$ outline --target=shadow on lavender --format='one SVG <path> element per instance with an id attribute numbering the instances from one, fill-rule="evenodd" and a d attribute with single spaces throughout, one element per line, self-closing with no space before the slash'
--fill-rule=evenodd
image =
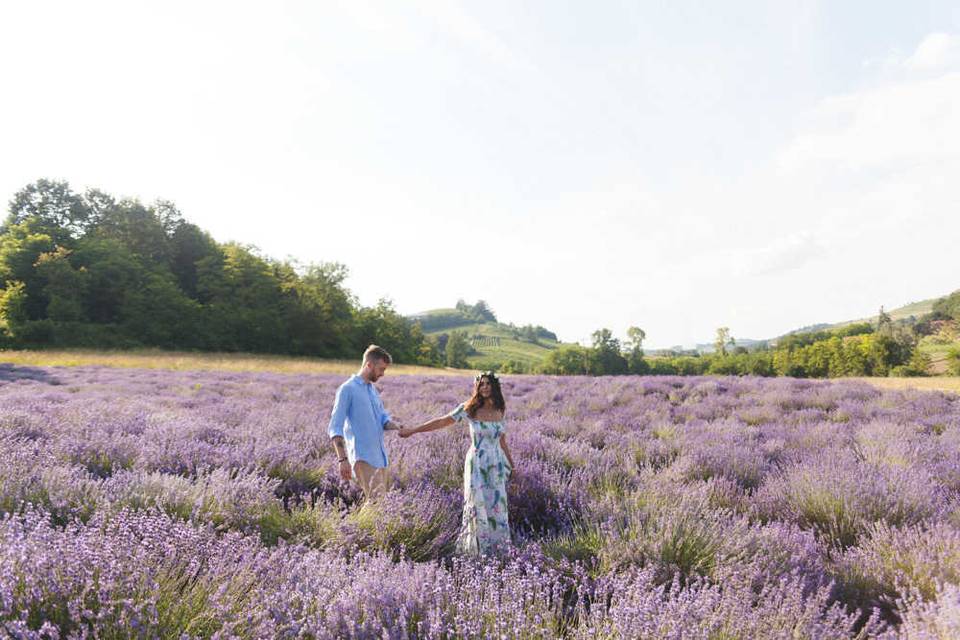
<path id="1" fill-rule="evenodd" d="M 58 378 L 52 374 L 51 370 L 43 368 L 14 365 L 9 363 L 0 363 L 0 385 L 17 382 L 23 380 L 27 381 L 44 382 L 55 385 L 60 383 Z"/>

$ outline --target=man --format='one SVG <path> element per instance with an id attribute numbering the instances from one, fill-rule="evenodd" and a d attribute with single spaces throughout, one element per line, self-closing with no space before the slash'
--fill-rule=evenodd
<path id="1" fill-rule="evenodd" d="M 392 421 L 384 406 L 374 385 L 384 374 L 392 359 L 387 351 L 376 345 L 370 345 L 364 353 L 361 370 L 338 388 L 328 428 L 328 432 L 337 453 L 340 477 L 345 480 L 356 479 L 366 497 L 382 494 L 389 488 L 388 458 L 384 443 L 384 432 L 388 430 L 400 430 L 400 426 Z"/>

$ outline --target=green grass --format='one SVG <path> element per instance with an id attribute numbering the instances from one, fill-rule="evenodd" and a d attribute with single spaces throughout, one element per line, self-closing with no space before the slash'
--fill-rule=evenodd
<path id="1" fill-rule="evenodd" d="M 509 327 L 495 323 L 478 323 L 447 329 L 441 329 L 428 332 L 427 335 L 437 335 L 454 331 L 465 332 L 469 340 L 474 337 L 491 338 L 499 338 L 499 345 L 487 343 L 482 344 L 473 340 L 474 348 L 477 352 L 467 359 L 471 368 L 488 368 L 492 365 L 514 360 L 528 366 L 536 365 L 542 362 L 548 353 L 558 347 L 561 343 L 551 340 L 541 338 L 538 345 L 514 338 Z"/>
<path id="2" fill-rule="evenodd" d="M 893 321 L 906 319 L 912 316 L 918 318 L 931 312 L 934 304 L 941 297 L 938 297 L 911 303 L 888 311 L 887 312 Z M 867 322 L 876 325 L 879 315 L 874 315 L 869 317 L 845 321 L 828 325 L 824 330 L 832 330 L 844 327 L 849 325 Z"/>

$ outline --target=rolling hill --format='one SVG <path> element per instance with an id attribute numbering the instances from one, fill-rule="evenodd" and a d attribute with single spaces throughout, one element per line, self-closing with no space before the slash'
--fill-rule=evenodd
<path id="1" fill-rule="evenodd" d="M 912 317 L 918 318 L 932 311 L 934 303 L 941 298 L 938 297 L 911 303 L 888 311 L 886 311 L 893 321 L 906 320 Z M 785 335 L 812 331 L 827 330 L 834 330 L 848 325 L 867 322 L 872 324 L 876 324 L 879 318 L 879 314 L 872 316 L 830 324 L 830 323 L 819 324 L 794 330 Z"/>
<path id="2" fill-rule="evenodd" d="M 487 318 L 480 320 L 454 308 L 433 309 L 410 317 L 420 323 L 425 334 L 436 337 L 456 331 L 465 333 L 474 351 L 468 357 L 469 366 L 474 369 L 501 369 L 508 362 L 519 363 L 525 370 L 542 362 L 546 355 L 561 344 L 553 333 L 541 327 L 519 327 Z"/>

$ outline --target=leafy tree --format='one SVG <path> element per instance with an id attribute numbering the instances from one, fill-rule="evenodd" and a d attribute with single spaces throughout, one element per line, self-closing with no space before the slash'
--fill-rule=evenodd
<path id="1" fill-rule="evenodd" d="M 172 349 L 177 348 L 202 349 L 207 346 L 207 327 L 203 327 L 203 317 L 199 303 L 187 297 L 176 285 L 170 273 L 144 272 L 140 285 L 127 292 L 122 301 L 120 317 L 121 328 L 124 334 L 132 337 L 142 344 Z"/>
<path id="2" fill-rule="evenodd" d="M 136 200 L 125 200 L 104 209 L 98 216 L 97 222 L 92 231 L 100 237 L 114 239 L 122 244 L 132 253 L 150 262 L 161 263 L 169 267 L 172 257 L 170 238 L 166 235 L 170 214 L 170 204 L 165 204 L 160 211 L 152 207 L 148 208 Z M 162 210 L 164 219 L 160 215 Z"/>
<path id="3" fill-rule="evenodd" d="M 640 328 L 635 326 L 630 326 L 627 331 L 628 341 L 627 345 L 630 350 L 642 351 L 643 343 L 645 339 L 646 335 L 645 331 Z"/>
<path id="4" fill-rule="evenodd" d="M 44 316 L 54 321 L 78 322 L 86 320 L 85 300 L 88 281 L 88 275 L 85 269 L 74 269 L 69 260 L 71 251 L 63 247 L 59 247 L 54 251 L 40 255 L 35 266 L 37 277 L 43 284 L 43 293 L 48 303 Z"/>
<path id="5" fill-rule="evenodd" d="M 960 322 L 960 289 L 936 301 L 933 306 L 933 315 L 945 319 L 949 318 Z"/>
<path id="6" fill-rule="evenodd" d="M 932 361 L 929 355 L 917 349 L 913 353 L 909 361 L 905 364 L 894 367 L 891 372 L 892 375 L 910 377 L 921 377 L 929 375 L 929 371 Z"/>
<path id="7" fill-rule="evenodd" d="M 727 356 L 727 347 L 736 344 L 730 334 L 730 329 L 727 327 L 721 327 L 717 329 L 714 344 L 715 352 L 722 356 Z"/>
<path id="8" fill-rule="evenodd" d="M 22 310 L 28 319 L 34 320 L 43 318 L 48 303 L 43 290 L 44 284 L 36 273 L 35 264 L 41 255 L 54 250 L 55 242 L 49 234 L 37 231 L 32 221 L 25 221 L 7 227 L 5 232 L 0 237 L 0 285 L 9 286 L 9 282 L 17 282 L 22 286 L 21 299 Z"/>
<path id="9" fill-rule="evenodd" d="M 579 345 L 569 345 L 562 345 L 548 353 L 540 368 L 542 373 L 550 375 L 585 375 L 590 373 L 590 350 Z"/>
<path id="10" fill-rule="evenodd" d="M 7 282 L 7 287 L 0 291 L 0 326 L 10 335 L 16 338 L 20 337 L 23 327 L 29 322 L 29 315 L 27 311 L 27 296 L 24 282 Z"/>
<path id="11" fill-rule="evenodd" d="M 369 344 L 376 343 L 387 349 L 398 363 L 418 363 L 423 353 L 423 345 L 426 340 L 419 326 L 396 312 L 391 301 L 382 298 L 374 307 L 360 309 L 356 314 L 357 334 L 353 351 L 360 352 Z M 463 362 L 465 367 L 465 358 L 470 352 L 469 342 L 464 338 L 466 346 Z M 447 342 L 448 354 L 450 346 Z"/>
<path id="12" fill-rule="evenodd" d="M 445 349 L 445 356 L 447 366 L 455 368 L 468 368 L 468 363 L 467 358 L 470 352 L 471 348 L 465 332 L 457 331 L 453 331 L 446 342 Z"/>
<path id="13" fill-rule="evenodd" d="M 279 277 L 275 265 L 261 258 L 253 248 L 229 242 L 222 247 L 221 256 L 209 256 L 198 263 L 198 295 L 205 306 L 206 321 L 210 327 L 216 327 L 222 341 L 218 346 L 223 349 L 256 352 L 290 352 L 290 339 L 283 318 L 284 309 Z"/>
<path id="14" fill-rule="evenodd" d="M 82 237 L 72 255 L 74 265 L 87 273 L 87 283 L 84 316 L 94 323 L 103 324 L 119 323 L 122 318 L 121 311 L 125 298 L 143 282 L 146 270 L 134 254 L 117 240 L 95 236 Z"/>
<path id="15" fill-rule="evenodd" d="M 1 231 L 5 233 L 9 227 L 27 222 L 32 222 L 34 232 L 48 234 L 57 245 L 70 243 L 85 232 L 90 213 L 82 197 L 74 193 L 67 182 L 41 179 L 16 193 L 9 204 L 10 214 Z"/>
<path id="16" fill-rule="evenodd" d="M 472 315 L 481 322 L 497 322 L 497 318 L 487 303 L 483 300 L 478 300 L 471 309 Z"/>
<path id="17" fill-rule="evenodd" d="M 290 333 L 293 352 L 303 354 L 354 357 L 357 346 L 352 338 L 355 329 L 354 300 L 343 284 L 348 272 L 344 265 L 337 263 L 324 263 L 297 268 L 293 265 L 282 265 L 278 270 L 282 290 L 286 298 L 286 322 Z M 382 316 L 394 320 L 393 316 L 384 312 Z M 376 313 L 369 320 L 376 323 Z M 361 336 L 356 342 L 363 341 Z"/>
<path id="18" fill-rule="evenodd" d="M 199 300 L 198 289 L 198 264 L 205 259 L 215 263 L 222 258 L 222 253 L 214 240 L 205 232 L 195 225 L 190 223 L 181 223 L 173 230 L 169 241 L 171 270 L 177 280 L 177 284 L 187 296 L 195 300 Z"/>
<path id="19" fill-rule="evenodd" d="M 611 375 L 627 373 L 628 367 L 627 360 L 623 357 L 619 340 L 613 337 L 612 332 L 608 329 L 604 328 L 593 332 L 592 336 L 593 344 L 592 350 L 588 354 L 588 372 L 593 375 Z"/>
<path id="20" fill-rule="evenodd" d="M 646 336 L 645 332 L 641 328 L 634 326 L 630 326 L 627 331 L 628 340 L 627 343 L 628 351 L 626 356 L 628 364 L 628 369 L 630 373 L 641 375 L 646 374 L 649 370 L 649 366 L 644 359 L 644 354 L 642 346 Z"/>
<path id="21" fill-rule="evenodd" d="M 878 315 L 876 331 L 879 334 L 888 334 L 892 333 L 893 323 L 891 316 L 887 313 L 885 311 L 883 306 L 881 306 Z"/>

